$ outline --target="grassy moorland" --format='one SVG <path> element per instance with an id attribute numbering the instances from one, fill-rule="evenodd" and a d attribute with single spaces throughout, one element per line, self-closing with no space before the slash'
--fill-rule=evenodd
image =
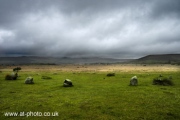
<path id="1" fill-rule="evenodd" d="M 19 114 L 23 112 L 29 115 L 28 119 L 36 120 L 40 119 L 45 120 L 49 119 L 66 120 L 120 120 L 118 119 L 127 120 L 138 120 L 142 119 L 153 120 L 179 120 L 180 118 L 180 70 L 179 66 L 161 66 L 157 69 L 151 66 L 142 66 L 138 67 L 132 66 L 120 66 L 121 68 L 116 68 L 114 64 L 112 67 L 106 66 L 105 70 L 99 69 L 102 67 L 95 66 L 87 70 L 87 68 L 92 66 L 84 66 L 68 68 L 65 65 L 63 70 L 61 66 L 53 66 L 57 69 L 51 69 L 52 67 L 35 67 L 21 66 L 22 69 L 19 73 L 19 78 L 16 80 L 5 80 L 4 78 L 6 74 L 12 72 L 12 68 L 10 67 L 0 69 L 0 120 L 12 119 L 16 120 L 23 119 L 27 119 L 27 116 L 5 116 L 5 113 L 10 112 L 17 112 Z M 160 75 L 168 77 L 172 75 L 174 86 L 168 86 L 152 85 L 152 79 Z M 135 75 L 138 77 L 139 86 L 129 86 L 130 78 Z M 74 85 L 73 87 L 61 87 L 65 78 L 71 79 Z M 33 76 L 35 84 L 30 85 L 24 84 L 24 79 L 29 76 Z M 110 72 L 115 72 L 115 76 L 109 77 L 105 75 Z M 50 79 L 42 79 L 42 76 L 48 76 Z M 44 114 L 49 112 L 50 116 L 44 116 Z M 163 68 L 167 68 L 167 70 L 163 70 Z M 77 69 L 82 68 L 81 71 Z M 55 113 L 58 113 L 58 117 Z"/>

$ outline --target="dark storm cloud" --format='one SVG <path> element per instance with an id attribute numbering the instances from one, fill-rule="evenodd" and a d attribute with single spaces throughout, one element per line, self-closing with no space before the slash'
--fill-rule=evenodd
<path id="1" fill-rule="evenodd" d="M 180 49 L 178 45 L 180 45 L 180 4 L 179 0 L 135 0 L 137 1 L 129 0 L 85 0 L 0 0 L 0 54 L 33 55 L 78 56 L 94 56 L 117 57 L 137 57 L 150 54 L 179 53 Z"/>
<path id="2" fill-rule="evenodd" d="M 153 9 L 152 14 L 153 16 L 158 18 L 161 17 L 180 17 L 180 1 L 178 0 L 163 0 L 165 1 L 161 0 L 156 0 L 158 1 L 155 1 L 154 5 L 152 9 Z"/>

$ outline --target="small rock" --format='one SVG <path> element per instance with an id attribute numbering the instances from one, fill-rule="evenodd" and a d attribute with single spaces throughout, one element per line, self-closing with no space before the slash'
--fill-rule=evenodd
<path id="1" fill-rule="evenodd" d="M 73 85 L 71 80 L 67 79 L 65 79 L 63 85 L 65 87 L 72 87 Z"/>
<path id="2" fill-rule="evenodd" d="M 133 76 L 130 81 L 130 85 L 134 86 L 137 85 L 138 85 L 138 81 L 137 76 Z"/>

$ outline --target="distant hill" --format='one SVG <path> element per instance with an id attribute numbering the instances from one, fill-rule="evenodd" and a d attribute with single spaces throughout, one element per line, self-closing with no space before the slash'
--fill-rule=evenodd
<path id="1" fill-rule="evenodd" d="M 92 57 L 90 58 L 77 58 L 61 57 L 62 58 L 58 57 L 46 57 L 30 56 L 23 56 L 21 57 L 0 57 L 0 65 L 34 65 L 32 64 L 39 65 L 50 65 L 67 64 L 105 64 L 110 63 L 108 64 L 116 63 L 120 63 L 128 61 L 128 59 L 121 59 L 105 58 Z"/>
<path id="2" fill-rule="evenodd" d="M 137 59 L 133 61 L 132 62 L 132 63 L 136 63 L 149 64 L 180 64 L 180 54 L 164 54 L 160 55 L 150 55 Z"/>
<path id="3" fill-rule="evenodd" d="M 87 58 L 80 58 L 62 57 L 48 57 L 30 56 L 12 57 L 0 57 L 0 65 L 50 65 L 67 64 L 107 64 L 122 63 L 126 63 L 143 64 L 180 64 L 180 54 L 165 54 L 161 55 L 150 55 L 137 59 L 122 59 L 104 58 L 93 57 Z"/>

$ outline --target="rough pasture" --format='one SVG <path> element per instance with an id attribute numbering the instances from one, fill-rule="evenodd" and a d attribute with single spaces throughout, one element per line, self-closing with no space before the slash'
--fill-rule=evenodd
<path id="1" fill-rule="evenodd" d="M 58 66 L 21 66 L 22 69 L 19 73 L 18 79 L 14 81 L 8 81 L 4 79 L 4 75 L 12 71 L 13 66 L 11 67 L 5 67 L 1 66 L 0 81 L 0 119 L 27 119 L 27 116 L 21 117 L 6 117 L 3 113 L 10 112 L 43 112 L 58 112 L 58 116 L 52 117 L 54 116 L 29 116 L 28 118 L 33 120 L 50 119 L 74 120 L 85 119 L 89 120 L 92 119 L 96 120 L 113 119 L 124 119 L 128 120 L 137 119 L 163 119 L 180 119 L 180 110 L 178 106 L 180 106 L 180 81 L 179 83 L 180 75 L 180 70 L 179 66 L 159 65 L 155 66 L 131 65 L 91 65 L 62 65 Z M 172 86 L 168 86 L 152 85 L 153 79 L 159 75 L 166 76 L 172 76 L 174 85 Z M 129 86 L 130 78 L 136 75 L 138 78 L 138 86 Z M 24 83 L 24 79 L 31 75 L 34 79 L 34 84 L 29 85 Z M 63 87 L 63 83 L 65 79 L 69 79 L 73 81 L 73 87 Z M 106 76 L 110 72 L 115 73 L 115 76 L 110 77 Z M 52 78 L 47 80 L 42 79 L 42 76 L 47 76 Z"/>

